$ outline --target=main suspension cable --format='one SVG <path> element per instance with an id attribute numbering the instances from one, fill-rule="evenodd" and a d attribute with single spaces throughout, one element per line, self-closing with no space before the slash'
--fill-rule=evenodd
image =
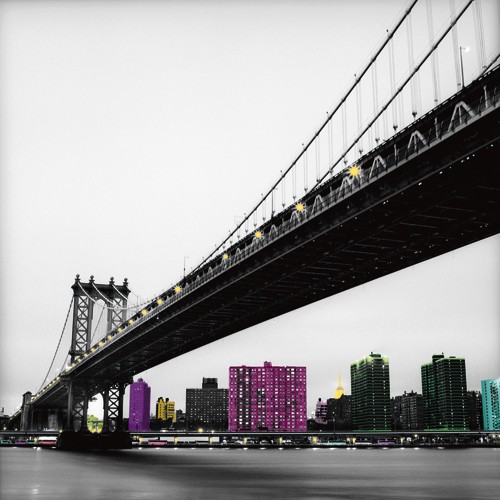
<path id="1" fill-rule="evenodd" d="M 62 331 L 60 336 L 59 339 L 56 350 L 52 359 L 52 361 L 46 375 L 45 376 L 42 382 L 37 391 L 37 393 L 39 392 L 44 385 L 51 371 L 56 357 L 63 337 L 66 327 L 67 323 L 73 304 L 73 297 L 70 302 L 70 303 Z"/>

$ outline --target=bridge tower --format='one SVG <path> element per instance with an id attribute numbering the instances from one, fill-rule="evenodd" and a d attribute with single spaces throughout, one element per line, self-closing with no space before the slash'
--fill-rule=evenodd
<path id="1" fill-rule="evenodd" d="M 81 283 L 79 275 L 76 275 L 75 282 L 72 287 L 73 291 L 73 317 L 72 338 L 71 347 L 69 353 L 71 357 L 71 363 L 75 362 L 75 359 L 89 351 L 91 346 L 92 326 L 94 303 L 100 299 L 104 300 L 107 308 L 107 331 L 110 331 L 117 327 L 126 320 L 127 299 L 130 292 L 127 279 L 124 280 L 123 285 L 115 285 L 113 276 L 110 279 L 109 284 L 96 284 L 92 275 L 88 283 Z"/>
<path id="2" fill-rule="evenodd" d="M 73 320 L 71 346 L 69 352 L 71 365 L 91 350 L 94 304 L 99 300 L 103 300 L 107 308 L 107 332 L 111 331 L 126 321 L 126 316 L 128 296 L 130 292 L 127 279 L 124 280 L 123 285 L 116 285 L 112 276 L 108 284 L 96 284 L 92 275 L 88 283 L 81 282 L 80 276 L 76 275 L 75 282 L 72 287 L 73 293 Z M 103 433 L 113 430 L 122 431 L 123 410 L 123 397 L 128 381 L 122 380 L 110 382 L 102 381 L 78 381 L 67 379 L 68 400 L 67 407 L 66 431 L 87 431 L 87 411 L 89 399 L 95 394 L 100 392 L 103 398 L 104 414 Z"/>

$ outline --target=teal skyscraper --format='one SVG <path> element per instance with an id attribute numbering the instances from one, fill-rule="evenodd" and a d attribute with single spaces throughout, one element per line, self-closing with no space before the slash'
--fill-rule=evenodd
<path id="1" fill-rule="evenodd" d="M 352 411 L 352 420 L 354 427 L 360 430 L 391 430 L 390 386 L 389 373 L 389 359 L 378 354 L 371 353 L 369 356 L 351 364 Z"/>
<path id="2" fill-rule="evenodd" d="M 484 430 L 500 430 L 500 401 L 499 397 L 500 389 L 500 378 L 495 379 L 481 380 L 483 416 L 483 420 Z"/>
<path id="3" fill-rule="evenodd" d="M 422 386 L 424 409 L 424 425 L 426 430 L 469 430 L 468 419 L 468 404 L 465 359 L 452 356 L 446 358 L 443 354 L 432 356 L 432 362 L 425 364 L 421 366 Z"/>

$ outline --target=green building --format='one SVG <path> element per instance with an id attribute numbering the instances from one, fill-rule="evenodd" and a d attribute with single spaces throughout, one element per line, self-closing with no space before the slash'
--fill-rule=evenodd
<path id="1" fill-rule="evenodd" d="M 483 425 L 485 431 L 495 430 L 496 431 L 500 430 L 500 378 L 495 379 L 481 380 L 483 417 Z"/>
<path id="2" fill-rule="evenodd" d="M 352 417 L 353 427 L 362 430 L 374 430 L 391 431 L 391 415 L 389 369 L 389 359 L 378 354 L 372 353 L 368 356 L 351 365 L 352 411 Z"/>
<path id="3" fill-rule="evenodd" d="M 452 356 L 448 357 L 441 354 L 432 356 L 432 362 L 421 365 L 422 389 L 424 408 L 424 426 L 426 430 L 469 430 L 468 417 L 468 405 L 465 359 Z"/>

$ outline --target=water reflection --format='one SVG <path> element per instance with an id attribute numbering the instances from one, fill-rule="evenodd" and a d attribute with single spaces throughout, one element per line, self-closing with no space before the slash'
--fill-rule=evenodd
<path id="1" fill-rule="evenodd" d="M 249 450 L 207 449 L 144 449 L 94 452 L 64 452 L 48 449 L 39 450 L 6 448 L 0 450 L 2 469 L 0 497 L 12 500 L 25 499 L 35 496 L 48 499 L 112 499 L 135 500 L 164 498 L 173 499 L 244 499 L 289 498 L 298 499 L 321 498 L 355 499 L 360 498 L 401 498 L 464 499 L 479 498 L 496 500 L 500 482 L 498 475 L 500 456 L 494 449 L 430 450 L 420 449 L 418 453 L 399 453 L 395 450 L 359 450 L 353 454 L 340 449 L 335 453 L 328 453 L 328 449 L 306 450 L 253 449 Z"/>

